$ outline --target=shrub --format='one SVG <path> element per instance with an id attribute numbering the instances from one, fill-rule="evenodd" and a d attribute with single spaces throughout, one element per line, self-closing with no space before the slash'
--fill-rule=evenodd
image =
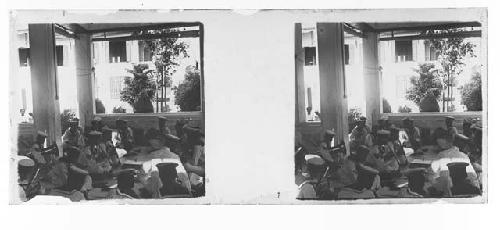
<path id="1" fill-rule="evenodd" d="M 126 109 L 121 106 L 117 106 L 119 107 L 114 107 L 113 109 L 113 113 L 126 113 Z"/>
<path id="2" fill-rule="evenodd" d="M 386 100 L 388 99 L 383 98 L 383 113 L 391 113 L 392 111 L 391 107 L 388 101 Z"/>
<path id="3" fill-rule="evenodd" d="M 433 94 L 429 93 L 421 100 L 419 104 L 420 112 L 439 112 L 440 110 L 438 102 L 436 98 Z"/>
<path id="4" fill-rule="evenodd" d="M 96 98 L 95 101 L 96 113 L 105 113 L 105 107 L 100 99 Z"/>
<path id="5" fill-rule="evenodd" d="M 406 105 L 402 106 L 399 106 L 398 111 L 400 113 L 411 113 L 412 111 L 412 109 Z"/>

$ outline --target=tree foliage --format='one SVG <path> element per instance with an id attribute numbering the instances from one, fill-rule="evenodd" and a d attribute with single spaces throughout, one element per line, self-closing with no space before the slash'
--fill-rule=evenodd
<path id="1" fill-rule="evenodd" d="M 424 97 L 429 94 L 435 97 L 435 98 L 439 98 L 443 89 L 443 86 L 438 71 L 433 63 L 425 63 L 419 65 L 418 69 L 413 70 L 419 75 L 410 78 L 411 87 L 408 90 L 406 94 L 406 99 L 411 101 L 420 106 L 420 103 Z"/>
<path id="2" fill-rule="evenodd" d="M 192 67 L 186 68 L 186 72 L 184 81 L 174 88 L 175 94 L 175 103 L 180 106 L 180 111 L 199 111 L 201 104 L 200 71 Z"/>
<path id="3" fill-rule="evenodd" d="M 462 102 L 466 107 L 468 111 L 482 111 L 482 91 L 481 87 L 482 87 L 481 75 L 479 72 L 475 72 L 472 77 L 469 83 L 466 84 L 460 88 L 462 98 Z"/>
<path id="4" fill-rule="evenodd" d="M 120 99 L 125 102 L 131 105 L 134 109 L 134 113 L 150 113 L 154 112 L 152 101 L 154 98 L 156 90 L 156 86 L 152 71 L 148 69 L 148 64 L 138 64 L 133 66 L 133 69 L 127 71 L 133 74 L 133 77 L 128 77 L 124 79 L 125 88 L 121 91 L 120 95 Z"/>

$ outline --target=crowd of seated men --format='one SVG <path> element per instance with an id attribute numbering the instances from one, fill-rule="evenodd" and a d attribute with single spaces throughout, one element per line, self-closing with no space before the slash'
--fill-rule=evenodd
<path id="1" fill-rule="evenodd" d="M 453 124 L 455 119 L 448 115 L 444 120 L 444 127 L 436 127 L 429 136 L 422 135 L 421 129 L 409 118 L 404 119 L 401 127 L 391 124 L 388 119 L 381 119 L 371 128 L 366 125 L 366 118 L 362 117 L 357 120 L 356 125 L 349 135 L 349 140 L 347 144 L 342 141 L 338 146 L 331 146 L 332 139 L 336 137 L 334 130 L 326 130 L 321 140 L 316 146 L 306 145 L 300 134 L 297 135 L 295 156 L 296 166 L 296 182 L 299 187 L 297 199 L 321 199 L 325 200 L 340 199 L 399 198 L 440 197 L 469 197 L 481 194 L 482 183 L 481 182 L 482 128 L 479 120 L 464 120 L 462 134 Z M 350 152 L 345 151 L 349 146 Z"/>
<path id="2" fill-rule="evenodd" d="M 66 197 L 73 201 L 99 199 L 135 198 L 195 197 L 204 195 L 204 134 L 200 129 L 189 126 L 189 120 L 177 120 L 175 126 L 175 133 L 169 129 L 165 117 L 158 117 L 158 127 L 147 130 L 145 134 L 135 133 L 125 120 L 119 119 L 115 121 L 115 128 L 106 127 L 98 116 L 91 123 L 90 127 L 80 128 L 78 119 L 71 120 L 69 127 L 62 136 L 63 146 L 63 155 L 59 158 L 59 150 L 56 144 L 46 145 L 47 134 L 38 132 L 31 151 L 18 161 L 19 186 L 22 199 L 28 200 L 38 195 L 52 195 Z M 138 143 L 136 136 L 143 136 L 143 143 Z"/>

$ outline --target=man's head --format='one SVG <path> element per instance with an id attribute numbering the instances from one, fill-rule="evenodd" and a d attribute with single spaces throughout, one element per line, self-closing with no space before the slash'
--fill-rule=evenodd
<path id="1" fill-rule="evenodd" d="M 354 159 L 354 161 L 361 163 L 365 162 L 368 155 L 370 151 L 371 150 L 367 147 L 363 145 L 357 146 L 355 154 L 353 154 L 352 159 Z"/>
<path id="2" fill-rule="evenodd" d="M 43 133 L 45 132 L 39 131 L 37 133 L 36 140 L 36 144 L 38 144 L 40 148 L 41 147 L 43 146 L 47 137 L 47 134 Z"/>
<path id="3" fill-rule="evenodd" d="M 162 148 L 164 143 L 164 138 L 161 134 L 159 130 L 152 128 L 147 131 L 146 135 L 145 135 L 151 147 L 156 150 Z"/>
<path id="4" fill-rule="evenodd" d="M 123 130 L 127 128 L 127 122 L 125 120 L 121 119 L 117 119 L 115 122 L 116 128 L 120 130 Z"/>
<path id="5" fill-rule="evenodd" d="M 446 116 L 445 119 L 445 123 L 447 127 L 449 127 L 453 126 L 453 121 L 454 123 L 455 118 L 451 116 Z"/>
<path id="6" fill-rule="evenodd" d="M 387 143 L 390 139 L 391 131 L 387 130 L 378 130 L 377 133 L 376 142 L 377 140 L 378 145 L 383 145 L 387 144 Z"/>
<path id="7" fill-rule="evenodd" d="M 367 121 L 366 117 L 362 116 L 358 119 L 357 124 L 359 126 L 365 126 L 366 124 L 366 119 Z"/>
<path id="8" fill-rule="evenodd" d="M 88 135 L 88 144 L 91 145 L 96 145 L 100 143 L 101 142 L 102 134 L 101 132 L 97 131 L 90 131 Z"/>
<path id="9" fill-rule="evenodd" d="M 306 109 L 308 115 L 310 115 L 312 110 L 312 107 L 308 106 Z"/>
<path id="10" fill-rule="evenodd" d="M 102 119 L 103 118 L 99 117 L 96 116 L 91 122 L 91 126 L 94 128 L 101 128 L 102 126 Z"/>
<path id="11" fill-rule="evenodd" d="M 58 154 L 59 154 L 56 147 L 58 146 L 52 146 L 54 147 L 50 147 L 42 151 L 41 153 L 47 163 L 49 163 L 54 162 L 57 158 Z"/>
<path id="12" fill-rule="evenodd" d="M 304 156 L 306 163 L 308 172 L 312 178 L 319 179 L 322 175 L 324 173 L 325 167 L 325 162 L 320 156 L 310 154 L 312 155 L 306 155 Z"/>
<path id="13" fill-rule="evenodd" d="M 335 136 L 336 134 L 334 129 L 332 128 L 333 129 L 329 129 L 325 131 L 323 138 L 324 142 L 328 143 L 332 143 L 331 142 Z"/>
<path id="14" fill-rule="evenodd" d="M 405 127 L 409 127 L 413 126 L 413 120 L 412 120 L 408 117 L 407 117 L 403 119 L 403 126 Z"/>
<path id="15" fill-rule="evenodd" d="M 21 116 L 24 116 L 25 114 L 25 109 L 20 109 Z"/>
<path id="16" fill-rule="evenodd" d="M 434 131 L 434 137 L 436 141 L 439 148 L 444 149 L 448 149 L 452 147 L 453 145 L 453 138 L 454 138 L 452 134 L 446 130 L 440 127 Z"/>
<path id="17" fill-rule="evenodd" d="M 74 118 L 69 121 L 69 126 L 72 131 L 76 131 L 77 127 L 78 129 L 79 120 L 78 118 Z"/>

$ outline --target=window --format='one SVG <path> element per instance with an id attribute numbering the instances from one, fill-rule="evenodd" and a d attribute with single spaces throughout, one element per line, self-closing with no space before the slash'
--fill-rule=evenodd
<path id="1" fill-rule="evenodd" d="M 425 61 L 433 61 L 437 60 L 437 53 L 434 47 L 433 48 L 429 41 L 425 41 Z"/>
<path id="2" fill-rule="evenodd" d="M 115 77 L 111 77 L 110 80 L 110 98 L 113 99 L 120 99 L 120 93 L 124 86 L 123 82 L 125 77 L 119 76 Z"/>
<path id="3" fill-rule="evenodd" d="M 29 48 L 19 48 L 18 50 L 19 54 L 19 58 L 20 66 L 29 66 L 29 60 L 30 56 L 29 52 Z"/>
<path id="4" fill-rule="evenodd" d="M 152 51 L 148 45 L 144 41 L 140 41 L 138 42 L 139 46 L 139 61 L 142 62 L 147 62 L 152 61 L 152 57 L 153 55 Z"/>
<path id="5" fill-rule="evenodd" d="M 109 44 L 109 61 L 110 63 L 127 62 L 126 42 L 124 41 L 110 41 Z"/>
<path id="6" fill-rule="evenodd" d="M 406 41 L 395 41 L 395 61 L 398 62 L 412 61 L 413 59 L 412 41 L 410 40 Z"/>
<path id="7" fill-rule="evenodd" d="M 56 45 L 56 52 L 57 66 L 64 66 L 64 49 L 62 45 L 58 45 L 57 47 Z"/>
<path id="8" fill-rule="evenodd" d="M 308 66 L 312 66 L 316 65 L 316 47 L 304 47 L 305 61 L 305 65 Z"/>

